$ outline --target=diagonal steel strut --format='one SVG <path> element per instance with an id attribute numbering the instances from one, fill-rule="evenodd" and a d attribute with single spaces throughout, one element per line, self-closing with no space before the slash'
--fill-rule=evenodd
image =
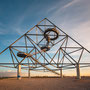
<path id="1" fill-rule="evenodd" d="M 29 57 L 31 58 L 36 62 L 38 63 L 45 68 L 50 71 L 54 73 L 55 74 L 60 75 L 60 74 L 56 72 L 53 70 L 52 70 L 48 67 L 44 65 L 36 59 L 31 56 Z"/>

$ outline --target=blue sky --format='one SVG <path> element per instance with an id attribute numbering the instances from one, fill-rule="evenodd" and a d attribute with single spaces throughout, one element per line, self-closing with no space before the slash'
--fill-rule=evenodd
<path id="1" fill-rule="evenodd" d="M 18 38 L 32 27 L 38 23 L 41 20 L 46 17 L 56 24 L 59 27 L 64 31 L 75 39 L 85 47 L 90 50 L 90 15 L 90 0 L 0 0 L 0 52 Z"/>
<path id="2" fill-rule="evenodd" d="M 4 45 L 4 47 L 8 46 L 11 42 L 14 42 L 12 41 L 17 39 L 17 37 L 18 37 L 28 30 L 33 26 L 39 21 L 44 18 L 49 16 L 49 13 L 47 13 L 47 10 L 52 7 L 52 6 L 57 4 L 58 0 L 57 1 L 57 2 L 53 0 L 54 1 L 50 0 L 52 1 L 46 0 L 14 0 L 16 1 L 8 0 L 0 0 L 0 35 L 1 41 L 0 45 L 3 49 L 2 45 Z"/>
<path id="3" fill-rule="evenodd" d="M 88 43 L 88 41 L 90 37 L 89 32 L 90 32 L 89 28 L 90 30 L 90 0 L 0 0 L 0 51 L 6 47 L 7 46 L 8 46 L 14 41 L 28 30 L 33 26 L 39 21 L 46 17 L 48 18 L 66 32 L 72 36 L 78 41 L 82 41 L 80 43 L 84 45 L 89 49 L 90 49 L 89 44 L 85 44 L 83 43 Z M 81 34 L 81 35 L 79 38 L 79 34 Z M 83 33 L 84 35 L 86 37 L 83 37 Z M 78 35 L 78 37 L 76 37 L 77 35 Z M 78 33 L 77 32 L 78 30 Z"/>

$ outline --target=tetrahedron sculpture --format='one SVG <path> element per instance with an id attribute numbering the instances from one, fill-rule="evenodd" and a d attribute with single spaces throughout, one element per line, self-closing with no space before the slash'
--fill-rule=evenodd
<path id="1" fill-rule="evenodd" d="M 84 67 L 83 65 L 81 66 L 80 65 L 81 60 L 84 63 L 89 61 L 84 59 L 87 59 L 83 56 L 84 52 L 87 58 L 87 53 L 88 54 L 90 54 L 90 52 L 80 44 L 67 34 L 59 28 L 49 20 L 46 18 L 45 18 L 32 28 L 24 34 L 18 39 L 8 47 L 0 53 L 1 55 L 4 52 L 8 49 L 9 49 L 11 57 L 12 63 L 13 61 L 13 66 L 14 68 L 18 68 L 18 78 L 20 78 L 20 65 L 23 66 L 25 66 L 21 69 L 26 69 L 27 66 L 29 71 L 34 70 L 43 70 L 49 71 L 55 74 L 59 75 L 59 72 L 57 71 L 61 70 L 61 78 L 62 76 L 62 70 L 66 69 L 70 69 L 75 68 L 77 69 L 77 78 L 80 78 L 80 69 L 79 67 Z M 84 60 L 82 60 L 82 56 L 83 58 Z M 28 64 L 25 63 L 29 62 L 28 63 Z M 30 73 L 29 74 L 30 76 Z"/>

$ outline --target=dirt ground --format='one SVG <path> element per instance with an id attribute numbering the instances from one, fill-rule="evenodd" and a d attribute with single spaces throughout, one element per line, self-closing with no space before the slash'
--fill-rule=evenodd
<path id="1" fill-rule="evenodd" d="M 73 77 L 67 77 L 63 78 L 33 78 L 27 79 L 29 78 L 22 78 L 21 80 L 17 80 L 16 78 L 14 78 L 0 79 L 0 90 L 90 90 L 90 78 L 83 78 L 80 80 L 78 80 Z"/>

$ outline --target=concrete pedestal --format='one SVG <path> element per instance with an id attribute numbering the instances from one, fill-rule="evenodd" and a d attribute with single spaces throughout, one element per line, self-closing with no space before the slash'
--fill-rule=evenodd
<path id="1" fill-rule="evenodd" d="M 30 67 L 28 70 L 28 78 L 30 78 Z"/>
<path id="2" fill-rule="evenodd" d="M 20 80 L 21 78 L 21 65 L 18 65 L 17 70 L 17 79 Z"/>
<path id="3" fill-rule="evenodd" d="M 63 78 L 62 69 L 61 67 L 60 70 L 60 77 Z"/>
<path id="4" fill-rule="evenodd" d="M 80 72 L 80 65 L 78 64 L 77 63 L 76 67 L 77 79 L 81 79 Z"/>

